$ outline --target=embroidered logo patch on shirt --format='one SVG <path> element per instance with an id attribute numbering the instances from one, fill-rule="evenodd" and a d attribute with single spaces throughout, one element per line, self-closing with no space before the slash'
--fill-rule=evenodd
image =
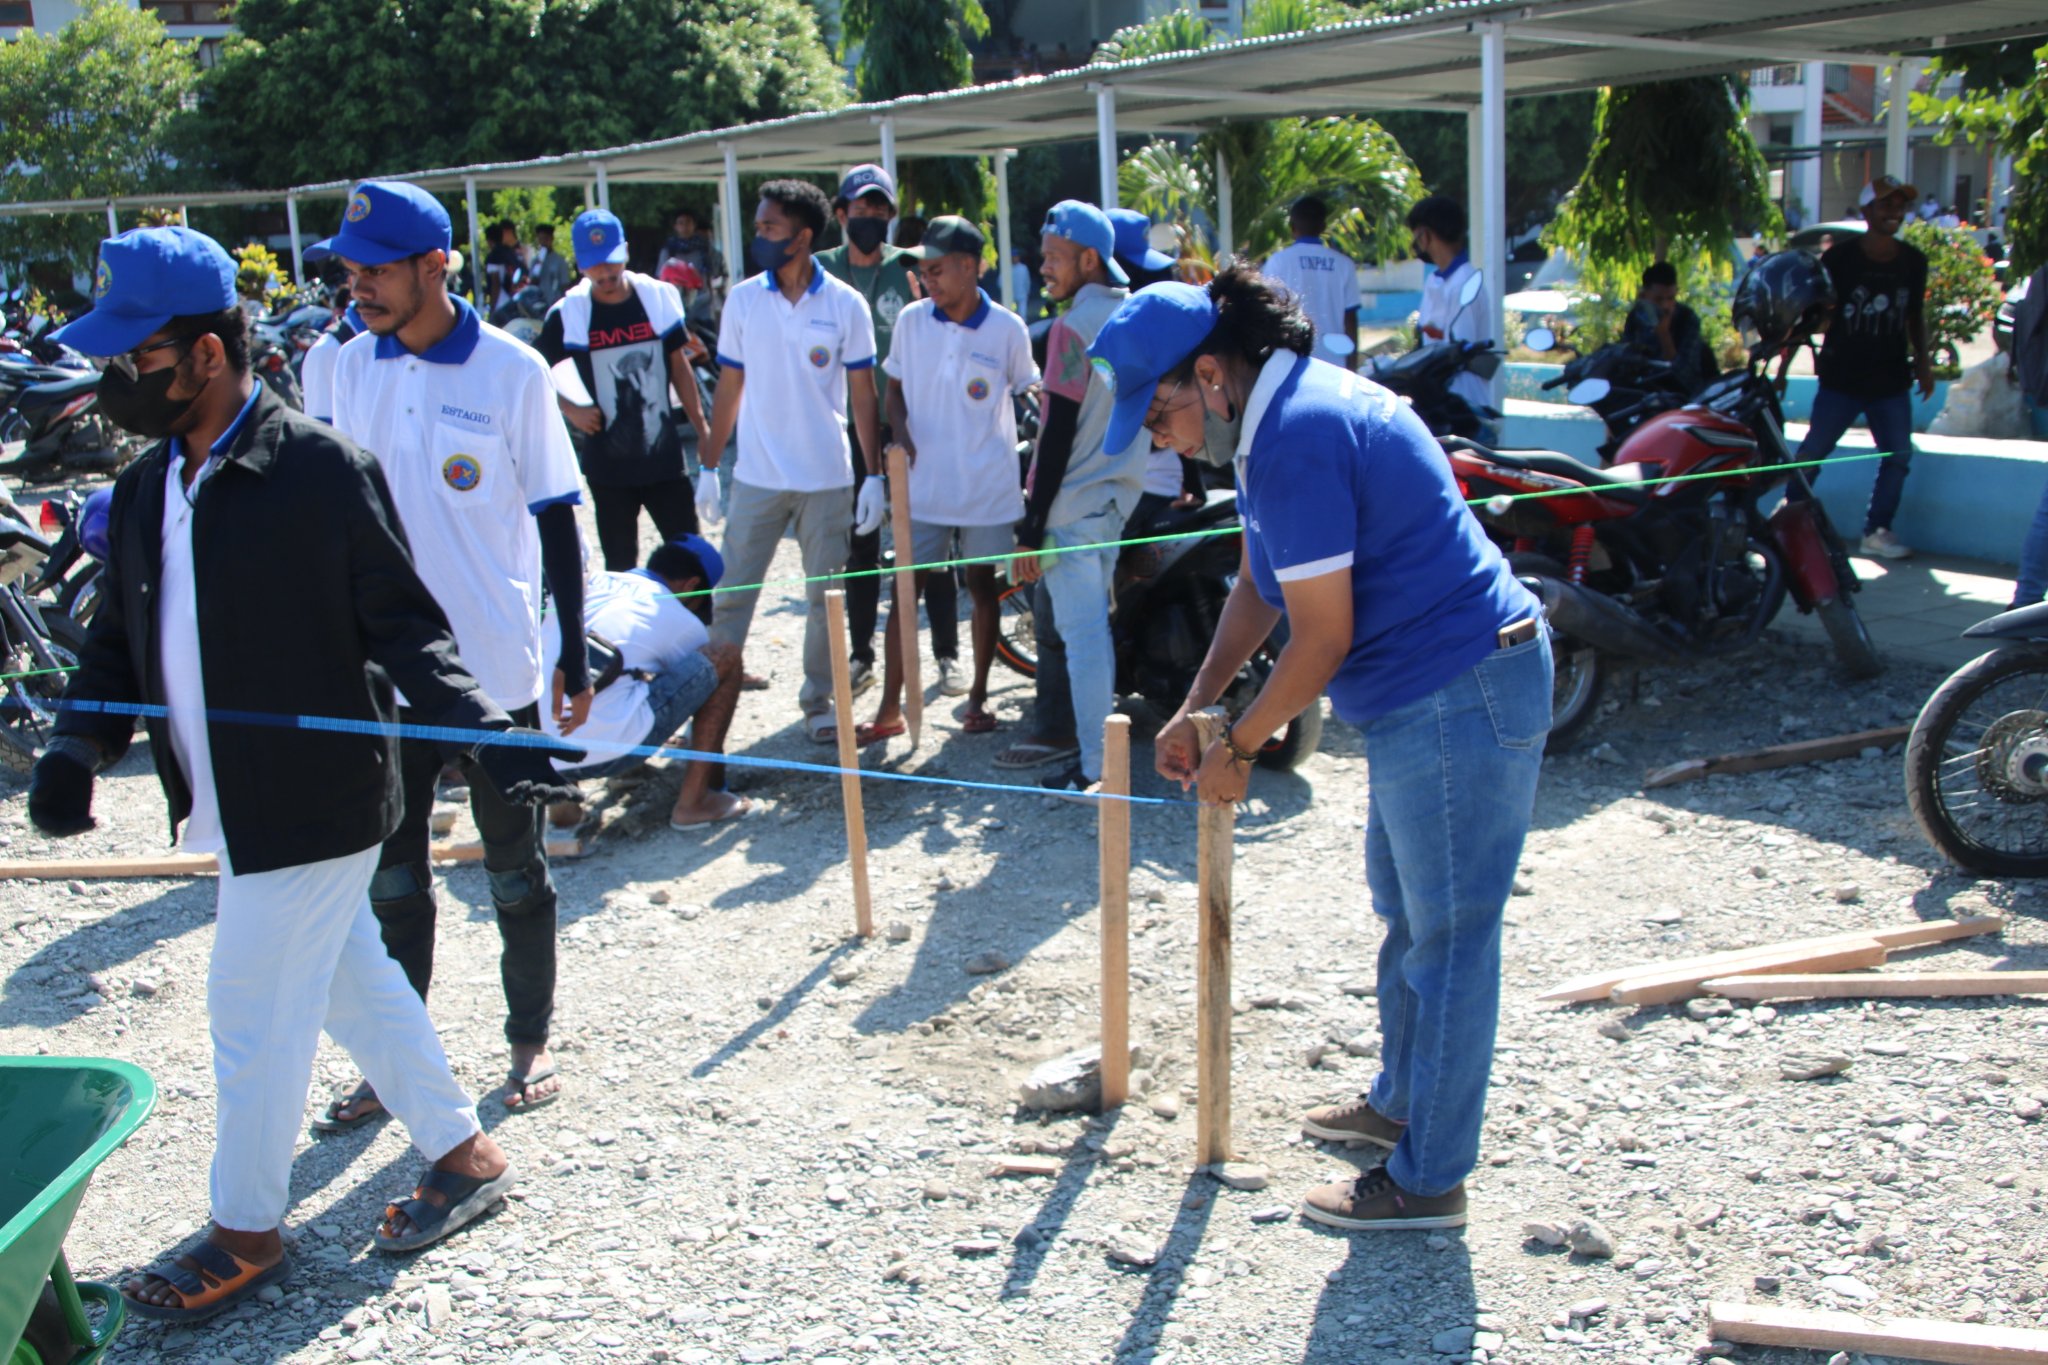
<path id="1" fill-rule="evenodd" d="M 991 389 L 986 379 L 976 376 L 967 384 L 967 393 L 970 399 L 978 402 L 987 398 Z"/>
<path id="2" fill-rule="evenodd" d="M 443 480 L 452 488 L 460 492 L 466 492 L 475 489 L 481 482 L 482 472 L 480 462 L 473 456 L 459 453 L 449 457 L 443 464 Z"/>
<path id="3" fill-rule="evenodd" d="M 809 352 L 808 359 L 814 367 L 822 369 L 830 363 L 831 353 L 829 349 L 823 346 L 814 346 Z"/>

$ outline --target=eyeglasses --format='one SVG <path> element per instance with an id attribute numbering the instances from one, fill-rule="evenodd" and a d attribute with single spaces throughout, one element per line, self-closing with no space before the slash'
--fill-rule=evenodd
<path id="1" fill-rule="evenodd" d="M 107 363 L 109 367 L 121 369 L 128 378 L 133 379 L 139 372 L 139 357 L 151 352 L 175 346 L 190 346 L 197 338 L 190 336 L 179 336 L 142 346 L 110 358 Z"/>
<path id="2" fill-rule="evenodd" d="M 1166 437 L 1171 434 L 1162 429 L 1169 414 L 1175 410 L 1174 399 L 1185 385 L 1186 379 L 1184 378 L 1173 386 L 1153 411 L 1149 412 L 1143 424 L 1143 429 L 1156 436 Z"/>

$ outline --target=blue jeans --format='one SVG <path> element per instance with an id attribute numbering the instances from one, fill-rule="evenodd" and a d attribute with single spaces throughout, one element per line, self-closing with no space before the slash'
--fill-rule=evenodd
<path id="1" fill-rule="evenodd" d="M 1476 1165 L 1494 1045 L 1500 990 L 1502 918 L 1530 820 L 1551 713 L 1552 663 L 1548 638 L 1497 651 L 1431 695 L 1364 725 L 1369 791 L 1365 868 L 1374 911 L 1387 921 L 1377 975 L 1383 1068 L 1367 1096 L 1376 1112 L 1408 1125 L 1386 1166 L 1403 1190 L 1434 1197 L 1454 1189 Z"/>
<path id="2" fill-rule="evenodd" d="M 2048 596 L 2048 488 L 2044 488 L 2043 495 L 2038 503 L 2020 555 L 2016 585 L 2011 605 L 2016 608 L 2036 604 Z"/>
<path id="3" fill-rule="evenodd" d="M 646 700 L 654 716 L 642 746 L 663 746 L 682 729 L 710 698 L 718 684 L 717 668 L 705 654 L 694 652 L 656 675 L 647 684 Z M 628 753 L 561 772 L 564 778 L 571 781 L 606 778 L 623 773 L 645 761 L 645 755 Z"/>
<path id="4" fill-rule="evenodd" d="M 1035 732 L 1041 739 L 1061 737 L 1070 726 L 1079 742 L 1082 773 L 1090 782 L 1102 777 L 1104 725 L 1114 706 L 1115 658 L 1109 618 L 1118 548 L 1124 520 L 1112 504 L 1080 520 L 1048 530 L 1045 548 L 1102 545 L 1100 550 L 1081 549 L 1044 557 L 1041 584 L 1033 599 L 1037 652 Z"/>
<path id="5" fill-rule="evenodd" d="M 1893 527 L 1913 454 L 1911 390 L 1875 400 L 1861 398 L 1819 386 L 1812 405 L 1809 430 L 1798 451 L 1799 460 L 1824 459 L 1832 454 L 1839 440 L 1858 417 L 1864 417 L 1878 450 L 1890 453 L 1881 459 L 1865 521 L 1863 535 Z M 1806 470 L 1809 482 L 1816 481 L 1821 469 Z"/>

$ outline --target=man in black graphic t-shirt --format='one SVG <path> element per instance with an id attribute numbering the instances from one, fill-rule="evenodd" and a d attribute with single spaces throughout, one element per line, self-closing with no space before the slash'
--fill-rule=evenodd
<path id="1" fill-rule="evenodd" d="M 664 542 L 697 532 L 693 488 L 685 474 L 684 439 L 669 405 L 672 387 L 700 440 L 705 429 L 701 398 L 688 356 L 689 337 L 680 296 L 672 286 L 625 270 L 623 229 L 616 217 L 600 209 L 579 216 L 571 233 L 582 280 L 549 310 L 536 346 L 551 365 L 572 359 L 586 393 L 560 399 L 591 495 L 605 569 L 621 573 L 639 562 L 639 513 L 644 507 L 652 516 Z"/>
<path id="2" fill-rule="evenodd" d="M 1835 287 L 1837 301 L 1817 367 L 1819 384 L 1799 458 L 1805 460 L 1826 458 L 1855 419 L 1864 418 L 1879 450 L 1888 453 L 1880 462 L 1859 548 L 1865 554 L 1890 559 L 1907 558 L 1913 551 L 1892 532 L 1912 454 L 1912 392 L 1916 383 L 1922 399 L 1932 396 L 1934 383 L 1923 308 L 1929 268 L 1925 255 L 1897 237 L 1917 190 L 1888 175 L 1867 184 L 1859 197 L 1868 232 L 1835 244 L 1820 258 Z"/>

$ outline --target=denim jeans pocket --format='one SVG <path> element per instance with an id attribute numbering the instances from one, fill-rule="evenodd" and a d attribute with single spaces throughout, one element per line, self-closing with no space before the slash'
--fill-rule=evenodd
<path id="1" fill-rule="evenodd" d="M 1474 668 L 1474 675 L 1484 698 L 1497 743 L 1505 749 L 1526 750 L 1540 747 L 1549 733 L 1552 717 L 1552 661 L 1548 639 L 1540 633 L 1534 640 L 1489 654 Z"/>

